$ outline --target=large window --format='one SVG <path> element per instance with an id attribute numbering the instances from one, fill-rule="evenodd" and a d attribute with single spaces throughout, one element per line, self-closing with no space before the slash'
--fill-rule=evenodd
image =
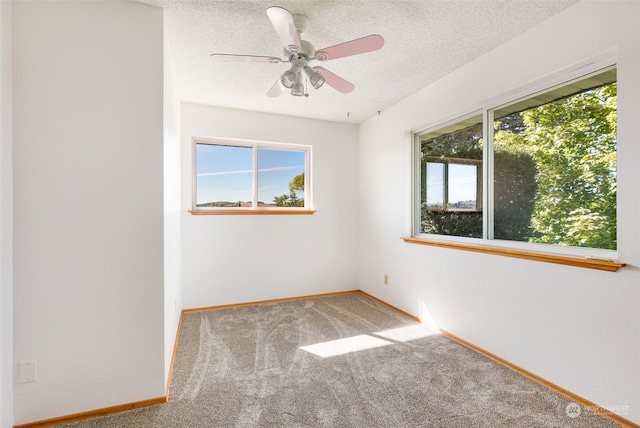
<path id="1" fill-rule="evenodd" d="M 558 248 L 584 248 L 597 251 L 617 250 L 616 203 L 616 69 L 609 67 L 496 107 L 487 106 L 483 111 L 424 132 L 416 134 L 416 209 L 414 235 L 426 237 L 444 236 L 460 239 L 491 240 L 494 245 L 500 241 L 519 248 L 523 242 L 530 248 L 548 243 Z"/>
<path id="2" fill-rule="evenodd" d="M 294 211 L 311 211 L 310 161 L 311 153 L 311 146 L 227 140 L 194 139 L 194 196 L 193 207 L 194 211 L 208 212 L 267 211 L 289 210 Z"/>

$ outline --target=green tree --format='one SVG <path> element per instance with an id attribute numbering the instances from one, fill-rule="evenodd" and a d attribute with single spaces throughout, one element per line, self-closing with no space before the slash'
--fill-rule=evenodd
<path id="1" fill-rule="evenodd" d="M 274 198 L 274 203 L 276 206 L 287 207 L 304 207 L 304 197 L 300 198 L 298 195 L 298 192 L 304 192 L 304 173 L 301 173 L 293 178 L 289 183 L 289 187 L 290 193 L 281 195 Z"/>
<path id="2" fill-rule="evenodd" d="M 300 191 L 303 192 L 304 190 L 304 172 L 296 176 L 289 182 L 289 186 L 290 192 Z"/>
<path id="3" fill-rule="evenodd" d="M 531 223 L 531 242 L 609 249 L 616 249 L 616 141 L 617 83 L 612 83 L 562 98 L 547 104 L 510 115 L 497 124 L 494 140 L 496 147 L 523 150 L 533 158 L 537 167 L 536 185 L 537 189 Z"/>
<path id="4" fill-rule="evenodd" d="M 523 151 L 504 147 L 494 146 L 494 239 L 521 241 L 530 241 L 532 234 L 531 223 L 537 189 L 536 177 L 537 173 L 537 166 L 532 156 Z"/>

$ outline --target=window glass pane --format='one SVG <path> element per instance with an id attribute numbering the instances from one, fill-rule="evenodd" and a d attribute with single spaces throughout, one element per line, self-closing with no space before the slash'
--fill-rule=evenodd
<path id="1" fill-rule="evenodd" d="M 450 163 L 448 166 L 448 197 L 450 210 L 471 211 L 476 211 L 477 204 L 478 186 L 478 179 L 477 175 L 478 165 L 472 164 L 462 164 Z"/>
<path id="2" fill-rule="evenodd" d="M 444 163 L 426 162 L 426 201 L 428 209 L 443 209 L 445 179 L 444 178 Z"/>
<path id="3" fill-rule="evenodd" d="M 305 151 L 282 150 L 258 148 L 258 172 L 257 176 L 258 194 L 258 206 L 301 207 L 305 206 Z"/>
<path id="4" fill-rule="evenodd" d="M 196 148 L 196 207 L 251 207 L 252 201 L 252 148 L 248 147 L 225 146 L 197 143 Z"/>
<path id="5" fill-rule="evenodd" d="M 482 142 L 482 116 L 473 117 L 441 129 L 420 136 L 421 201 L 420 214 L 420 233 L 473 237 L 482 237 Z"/>
<path id="6" fill-rule="evenodd" d="M 494 238 L 499 239 L 603 249 L 616 249 L 616 144 L 617 86 L 613 69 L 527 99 L 494 112 Z"/>

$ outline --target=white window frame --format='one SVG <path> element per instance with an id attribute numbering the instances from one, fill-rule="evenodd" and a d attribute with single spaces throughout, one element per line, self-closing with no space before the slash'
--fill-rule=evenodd
<path id="1" fill-rule="evenodd" d="M 598 260 L 618 260 L 618 250 L 577 247 L 493 239 L 494 192 L 493 173 L 493 111 L 518 102 L 526 98 L 564 86 L 588 76 L 617 66 L 616 53 L 608 52 L 597 57 L 517 90 L 497 97 L 486 102 L 481 109 L 477 109 L 427 128 L 412 132 L 412 194 L 411 209 L 412 215 L 411 228 L 413 237 L 430 243 L 458 244 L 491 248 L 575 257 Z M 420 233 L 421 214 L 420 209 L 421 198 L 420 161 L 420 136 L 439 130 L 479 115 L 482 114 L 484 147 L 483 154 L 483 238 L 474 238 Z"/>
<path id="2" fill-rule="evenodd" d="M 192 189 L 191 214 L 261 214 L 300 213 L 305 214 L 314 212 L 312 192 L 312 146 L 308 145 L 251 140 L 195 136 L 192 139 Z M 252 149 L 252 207 L 197 207 L 197 144 L 204 144 L 220 146 L 247 147 Z M 268 207 L 258 206 L 258 190 L 257 186 L 258 158 L 257 153 L 259 149 L 266 149 L 301 152 L 305 152 L 305 159 L 304 172 L 305 176 L 304 185 L 304 207 Z"/>

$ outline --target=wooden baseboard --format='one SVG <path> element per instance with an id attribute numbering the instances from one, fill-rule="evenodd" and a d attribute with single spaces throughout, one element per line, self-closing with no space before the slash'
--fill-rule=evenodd
<path id="1" fill-rule="evenodd" d="M 640 428 L 639 425 L 620 416 L 553 383 L 522 368 L 508 361 L 446 331 L 428 323 L 424 323 L 418 318 L 363 291 L 359 291 L 363 294 L 390 308 L 395 311 L 400 313 L 415 321 L 419 322 L 438 332 L 444 336 L 488 358 L 493 360 L 514 371 L 568 398 L 574 402 L 602 415 L 603 416 L 616 422 L 627 428 Z"/>
<path id="2" fill-rule="evenodd" d="M 126 404 L 118 405 L 100 409 L 54 418 L 14 426 L 14 428 L 37 428 L 52 427 L 64 424 L 67 424 L 97 417 L 104 416 L 125 411 L 161 404 L 165 404 L 167 401 L 167 396 L 160 397 Z"/>
<path id="3" fill-rule="evenodd" d="M 177 327 L 176 336 L 174 341 L 174 345 L 169 371 L 167 379 L 165 396 L 168 403 L 172 378 L 176 357 L 178 345 L 182 322 L 184 314 L 183 310 L 180 315 L 179 322 Z"/>
<path id="4" fill-rule="evenodd" d="M 276 299 L 256 301 L 242 303 L 196 308 L 187 309 L 183 310 L 183 313 L 189 313 L 206 311 L 213 310 L 256 305 L 263 304 L 276 303 L 299 300 L 334 296 L 362 292 L 359 290 L 350 290 L 346 291 L 309 295 L 294 297 Z"/>
<path id="5" fill-rule="evenodd" d="M 411 319 L 417 322 L 422 323 L 421 319 L 406 312 L 396 307 L 391 305 L 384 301 L 372 295 L 361 290 L 360 289 L 360 293 L 366 295 L 366 296 L 391 309 L 396 312 L 400 313 L 406 317 Z"/>

